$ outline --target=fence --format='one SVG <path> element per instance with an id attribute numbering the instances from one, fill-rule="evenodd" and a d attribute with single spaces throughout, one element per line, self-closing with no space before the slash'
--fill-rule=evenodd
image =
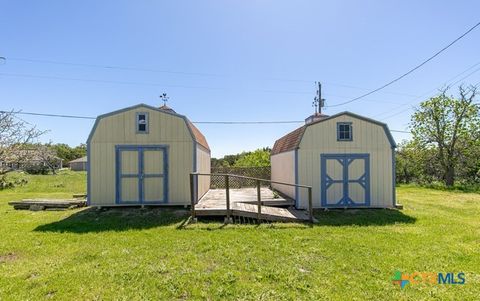
<path id="1" fill-rule="evenodd" d="M 267 166 L 263 167 L 211 167 L 211 175 L 210 189 L 215 189 L 226 188 L 225 176 L 219 176 L 216 174 L 228 174 L 242 176 L 240 177 L 232 177 L 230 180 L 229 187 L 233 188 L 256 187 L 257 183 L 255 179 L 265 179 L 269 180 L 271 177 L 271 166 Z M 261 186 L 268 186 L 271 184 L 269 182 L 265 182 L 261 181 Z"/>

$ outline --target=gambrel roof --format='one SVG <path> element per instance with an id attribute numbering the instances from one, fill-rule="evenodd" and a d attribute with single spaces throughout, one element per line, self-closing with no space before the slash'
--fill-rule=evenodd
<path id="1" fill-rule="evenodd" d="M 205 137 L 196 126 L 194 126 L 192 122 L 185 116 L 177 113 L 172 109 L 167 107 L 159 108 L 144 104 L 139 104 L 134 106 L 129 107 L 98 116 L 95 122 L 95 124 L 89 136 L 87 141 L 90 141 L 100 120 L 105 117 L 111 116 L 116 114 L 135 109 L 142 107 L 152 110 L 175 116 L 183 119 L 194 141 L 203 147 L 210 152 L 209 146 Z"/>
<path id="2" fill-rule="evenodd" d="M 345 111 L 304 125 L 289 133 L 279 139 L 275 142 L 272 150 L 271 155 L 275 155 L 281 153 L 293 150 L 298 149 L 304 133 L 307 127 L 330 120 L 343 115 L 346 115 L 369 122 L 376 124 L 384 128 L 387 137 L 390 143 L 392 148 L 396 148 L 396 144 L 387 125 L 384 123 L 359 115 L 346 111 Z"/>

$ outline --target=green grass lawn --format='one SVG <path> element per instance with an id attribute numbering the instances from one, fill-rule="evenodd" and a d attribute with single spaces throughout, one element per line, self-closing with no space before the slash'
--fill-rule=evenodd
<path id="1" fill-rule="evenodd" d="M 85 191 L 85 173 L 63 172 L 55 176 L 26 176 L 30 182 L 23 187 L 0 191 L 0 300 L 73 299 L 101 300 L 118 299 L 123 300 L 182 299 L 299 300 L 478 300 L 480 295 L 480 194 L 442 191 L 406 186 L 398 188 L 398 201 L 406 206 L 404 210 L 356 210 L 319 212 L 315 214 L 320 223 L 313 226 L 303 224 L 222 225 L 219 221 L 202 222 L 185 226 L 186 212 L 181 209 L 120 209 L 100 211 L 85 209 L 62 211 L 15 211 L 6 203 L 11 200 L 36 197 L 63 198 Z M 442 285 L 422 284 L 408 285 L 403 289 L 392 284 L 391 279 L 396 269 L 406 273 L 421 272 L 465 272 L 466 285 Z"/>

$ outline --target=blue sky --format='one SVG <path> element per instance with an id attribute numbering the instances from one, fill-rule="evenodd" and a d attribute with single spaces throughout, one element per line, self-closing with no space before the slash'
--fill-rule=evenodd
<path id="1" fill-rule="evenodd" d="M 351 99 L 387 82 L 416 65 L 450 42 L 479 21 L 480 2 L 474 1 L 139 1 L 1 1 L 0 18 L 0 56 L 8 58 L 0 67 L 0 110 L 20 110 L 32 112 L 94 116 L 139 103 L 157 106 L 162 104 L 158 96 L 165 91 L 170 97 L 169 105 L 194 121 L 245 121 L 302 120 L 313 112 L 311 103 L 315 93 L 314 81 L 321 81 L 328 106 Z M 477 29 L 424 67 L 397 83 L 362 100 L 343 106 L 325 109 L 327 115 L 347 110 L 386 122 L 391 129 L 403 130 L 407 129 L 412 107 L 435 93 L 436 89 L 480 61 L 480 29 Z M 300 125 L 199 125 L 211 145 L 213 157 L 272 145 L 275 140 Z M 85 120 L 22 116 L 27 121 L 49 131 L 42 140 L 75 145 L 85 142 L 93 124 L 93 120 Z M 81 66 L 30 62 L 26 59 L 86 64 Z M 462 81 L 467 84 L 480 82 L 480 70 Z M 133 70 L 91 67 L 86 65 L 133 67 Z M 397 141 L 407 138 L 409 134 L 393 133 Z M 480 64 L 455 79 L 460 79 L 480 68 Z"/>

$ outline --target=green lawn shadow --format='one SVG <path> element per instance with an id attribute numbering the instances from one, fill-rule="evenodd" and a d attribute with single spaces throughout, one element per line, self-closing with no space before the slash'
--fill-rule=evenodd
<path id="1" fill-rule="evenodd" d="M 314 215 L 318 221 L 314 226 L 383 226 L 395 224 L 410 224 L 415 223 L 417 219 L 403 213 L 402 211 L 394 209 L 349 209 L 345 210 L 341 209 L 337 209 L 333 210 L 316 210 Z"/>
<path id="2" fill-rule="evenodd" d="M 295 223 L 285 222 L 263 221 L 257 225 L 255 220 L 250 218 L 248 223 L 236 222 L 237 218 L 234 217 L 234 224 L 225 225 L 223 222 L 223 217 L 204 217 L 198 219 L 198 223 L 191 224 L 190 223 L 176 229 L 194 230 L 208 230 L 206 231 L 229 229 L 233 227 L 238 227 L 245 226 L 249 228 L 253 227 L 259 227 L 263 229 L 281 229 L 286 230 L 295 228 L 300 229 L 309 229 L 317 227 L 341 227 L 356 226 L 360 227 L 371 226 L 384 226 L 400 224 L 411 224 L 416 223 L 417 219 L 403 213 L 402 211 L 394 209 L 338 209 L 320 210 L 318 209 L 313 212 L 317 222 L 312 224 L 307 221 L 300 221 Z"/>
<path id="3" fill-rule="evenodd" d="M 189 214 L 188 210 L 176 208 L 164 208 L 155 207 L 142 209 L 135 207 L 126 207 L 124 208 L 107 208 L 100 210 L 93 208 L 87 208 L 77 212 L 62 220 L 38 226 L 33 230 L 38 232 L 83 233 L 95 233 L 109 231 L 117 231 L 140 230 L 185 223 Z"/>
<path id="4" fill-rule="evenodd" d="M 75 233 L 81 234 L 84 233 L 96 233 L 108 231 L 118 231 L 141 230 L 164 226 L 176 225 L 176 229 L 188 229 L 187 224 L 189 213 L 186 209 L 175 208 L 156 207 L 143 209 L 132 207 L 127 207 L 125 208 L 113 208 L 98 210 L 95 208 L 87 208 L 76 212 L 64 219 L 36 227 L 33 231 L 42 232 Z M 314 214 L 318 222 L 312 225 L 304 222 L 302 228 L 306 228 L 322 226 L 380 226 L 396 224 L 411 224 L 416 222 L 416 218 L 403 214 L 400 210 L 384 209 L 350 209 L 346 210 L 316 210 Z M 213 219 L 200 220 L 200 224 L 207 227 L 209 231 L 214 224 L 220 225 L 217 230 L 225 228 L 221 218 Z M 272 229 L 291 229 L 293 225 L 286 223 L 280 223 L 270 222 Z M 199 230 L 198 224 L 190 230 Z"/>

